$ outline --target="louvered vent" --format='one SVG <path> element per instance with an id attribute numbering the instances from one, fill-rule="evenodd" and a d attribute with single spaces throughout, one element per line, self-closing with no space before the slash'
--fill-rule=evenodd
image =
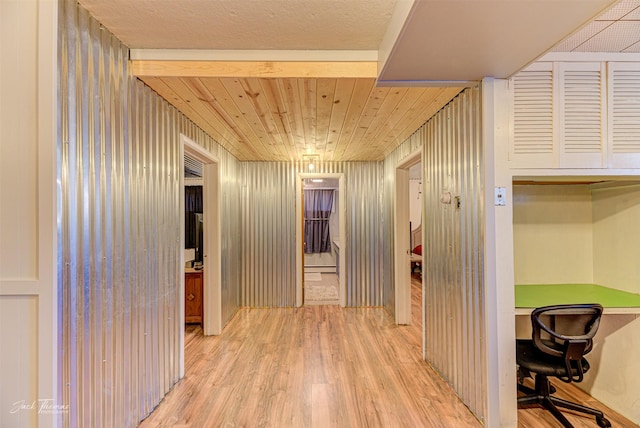
<path id="1" fill-rule="evenodd" d="M 601 75 L 600 70 L 565 70 L 563 84 L 564 120 L 563 134 L 564 153 L 600 153 L 602 141 L 602 108 Z"/>
<path id="2" fill-rule="evenodd" d="M 202 178 L 203 174 L 203 166 L 201 162 L 192 158 L 185 154 L 184 159 L 184 178 Z"/>
<path id="3" fill-rule="evenodd" d="M 513 78 L 514 96 L 513 114 L 514 118 L 514 137 L 512 149 L 514 154 L 518 155 L 525 154 L 549 154 L 553 152 L 553 110 L 552 71 L 532 71 L 521 71 Z"/>
<path id="4" fill-rule="evenodd" d="M 612 107 L 613 111 L 611 124 L 612 130 L 612 149 L 614 153 L 640 153 L 640 70 L 613 70 L 612 91 Z"/>

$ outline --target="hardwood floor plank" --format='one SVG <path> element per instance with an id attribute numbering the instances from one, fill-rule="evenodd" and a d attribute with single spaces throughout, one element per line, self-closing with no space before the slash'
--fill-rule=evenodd
<path id="1" fill-rule="evenodd" d="M 331 410 L 330 388 L 328 384 L 312 384 L 312 390 L 311 399 L 313 403 L 311 422 L 311 428 L 324 428 L 327 426 L 331 426 L 332 422 L 331 416 L 333 412 Z M 334 424 L 337 422 L 334 419 Z"/>
<path id="2" fill-rule="evenodd" d="M 412 282 L 412 296 L 413 326 L 397 326 L 383 308 L 342 309 L 338 306 L 307 306 L 300 308 L 266 309 L 242 309 L 233 317 L 220 336 L 203 337 L 200 327 L 187 327 L 185 335 L 185 377 L 175 385 L 151 415 L 139 425 L 144 428 L 211 427 L 430 427 L 479 427 L 483 426 L 422 357 L 421 281 L 415 277 Z M 523 409 L 518 411 L 520 428 L 558 426 L 550 414 L 540 409 Z M 618 415 L 605 411 L 614 426 L 635 426 Z M 570 419 L 579 427 L 596 426 L 592 420 L 571 415 Z M 589 397 L 563 386 L 559 391 L 586 401 Z"/>
<path id="3" fill-rule="evenodd" d="M 308 427 L 313 426 L 357 427 L 361 426 L 382 427 L 427 426 L 476 427 L 482 426 L 449 388 L 419 356 L 420 350 L 406 343 L 406 336 L 398 333 L 407 327 L 395 326 L 392 318 L 381 308 L 342 309 L 338 306 L 310 306 L 302 308 L 268 309 L 241 309 L 219 337 L 203 337 L 200 329 L 189 327 L 186 332 L 186 375 L 169 393 L 155 411 L 142 423 L 141 427 L 218 426 Z M 425 393 L 422 388 L 438 390 L 436 394 Z"/>

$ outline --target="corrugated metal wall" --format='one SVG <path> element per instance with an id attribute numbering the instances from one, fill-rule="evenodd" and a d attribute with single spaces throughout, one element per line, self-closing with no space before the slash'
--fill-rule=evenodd
<path id="1" fill-rule="evenodd" d="M 183 327 L 179 322 L 179 283 L 184 269 L 180 265 L 179 183 L 182 170 L 180 163 L 180 133 L 203 145 L 221 159 L 222 189 L 223 272 L 225 320 L 229 319 L 238 306 L 239 247 L 231 235 L 239 231 L 239 198 L 238 162 L 172 107 L 131 75 L 127 64 L 128 50 L 74 1 L 60 1 L 59 116 L 58 167 L 58 276 L 60 315 L 60 356 L 59 360 L 60 396 L 70 412 L 61 415 L 63 426 L 133 427 L 152 410 L 179 377 L 179 332 Z"/>
<path id="2" fill-rule="evenodd" d="M 389 313 L 395 316 L 395 274 L 394 255 L 395 251 L 394 234 L 395 215 L 396 169 L 397 165 L 404 159 L 421 148 L 423 143 L 421 137 L 422 133 L 417 132 L 399 146 L 390 154 L 384 159 L 384 215 L 386 220 L 384 223 L 384 257 L 385 261 L 384 282 L 384 293 L 385 297 L 384 306 Z"/>
<path id="3" fill-rule="evenodd" d="M 373 163 L 344 163 L 346 188 L 347 220 L 347 246 L 346 269 L 341 268 L 341 272 L 347 272 L 347 300 L 346 305 L 355 307 L 366 306 L 382 306 L 384 302 L 384 286 L 383 275 L 387 266 L 384 259 L 384 237 L 383 232 L 386 220 L 383 215 L 383 195 L 384 169 L 382 161 Z"/>
<path id="4" fill-rule="evenodd" d="M 229 153 L 211 139 L 204 145 L 211 152 L 216 154 L 219 162 L 220 188 L 220 208 L 221 222 L 220 226 L 221 240 L 221 289 L 222 311 L 221 318 L 224 327 L 240 307 L 240 303 L 242 264 L 241 241 L 237 238 L 241 237 L 241 197 L 242 193 L 241 178 L 241 163 Z"/>
<path id="5" fill-rule="evenodd" d="M 259 307 L 272 307 L 291 306 L 295 305 L 296 263 L 295 228 L 296 224 L 295 197 L 295 170 L 291 164 L 274 162 L 243 162 L 242 167 L 243 173 L 242 212 L 242 225 L 243 229 L 242 240 L 243 268 L 241 302 L 242 306 Z"/>
<path id="6" fill-rule="evenodd" d="M 416 136 L 423 141 L 424 244 L 425 264 L 423 271 L 425 286 L 426 321 L 425 326 L 426 356 L 433 366 L 454 388 L 460 397 L 481 420 L 485 418 L 487 403 L 486 357 L 484 295 L 484 216 L 484 167 L 481 116 L 481 92 L 479 86 L 465 90 L 419 130 Z M 451 204 L 443 204 L 440 200 L 441 192 L 450 192 L 453 200 Z M 460 207 L 456 207 L 456 197 L 460 198 Z"/>
<path id="7" fill-rule="evenodd" d="M 178 377 L 179 333 L 178 313 L 179 255 L 179 133 L 183 133 L 219 157 L 221 170 L 223 321 L 227 321 L 241 306 L 295 306 L 295 181 L 298 172 L 309 172 L 302 163 L 239 162 L 129 73 L 127 62 L 128 51 L 72 0 L 61 3 L 60 63 L 59 216 L 59 294 L 61 313 L 60 395 L 71 411 L 63 416 L 63 426 L 133 426 L 155 406 Z M 421 143 L 425 145 L 424 163 L 427 251 L 427 356 L 478 416 L 485 414 L 482 394 L 485 389 L 482 295 L 482 177 L 479 88 L 465 91 L 391 156 L 386 162 L 320 163 L 314 173 L 345 173 L 347 209 L 347 306 L 388 306 L 393 296 L 391 260 L 392 196 L 394 180 L 388 180 L 391 166 Z M 438 198 L 443 189 L 461 196 L 462 208 L 441 205 Z"/>
<path id="8" fill-rule="evenodd" d="M 302 162 L 243 162 L 242 167 L 243 172 L 242 213 L 242 239 L 243 271 L 241 305 L 252 307 L 271 307 L 294 306 L 296 302 L 296 182 L 298 173 L 310 172 Z M 344 173 L 345 177 L 347 209 L 346 229 L 347 267 L 340 271 L 347 273 L 347 306 L 381 306 L 383 302 L 383 231 L 382 199 L 383 167 L 381 162 L 326 162 L 318 164 L 313 172 L 321 174 Z"/>

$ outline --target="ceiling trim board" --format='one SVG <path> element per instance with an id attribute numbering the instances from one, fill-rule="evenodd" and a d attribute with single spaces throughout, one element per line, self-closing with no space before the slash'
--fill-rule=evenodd
<path id="1" fill-rule="evenodd" d="M 562 62 L 560 61 L 576 62 L 640 62 L 640 53 L 607 53 L 585 52 L 549 52 L 536 60 L 536 62 Z"/>
<path id="2" fill-rule="evenodd" d="M 192 61 L 293 61 L 356 62 L 374 62 L 378 60 L 378 50 L 372 50 L 223 50 L 201 49 L 130 49 L 130 60 Z"/>
<path id="3" fill-rule="evenodd" d="M 456 80 L 376 80 L 376 87 L 463 87 L 463 88 L 476 86 L 480 81 L 472 80 L 464 80 L 460 81 Z"/>
<path id="4" fill-rule="evenodd" d="M 133 75 L 141 77 L 145 76 L 164 77 L 252 77 L 275 78 L 377 78 L 377 62 L 372 61 L 368 62 L 363 61 L 343 62 L 315 61 L 308 62 L 288 61 L 277 62 L 267 61 L 159 61 L 135 60 L 131 62 Z"/>

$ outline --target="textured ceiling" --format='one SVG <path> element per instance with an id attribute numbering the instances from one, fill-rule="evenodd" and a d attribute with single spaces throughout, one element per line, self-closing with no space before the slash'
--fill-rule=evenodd
<path id="1" fill-rule="evenodd" d="M 552 50 L 556 52 L 603 52 L 626 53 L 640 53 L 640 0 L 622 0 L 610 9 L 557 45 Z"/>
<path id="2" fill-rule="evenodd" d="M 304 50 L 350 50 L 377 50 L 385 33 L 397 0 L 170 0 L 80 0 L 81 4 L 96 18 L 130 48 L 142 49 Z"/>
<path id="3" fill-rule="evenodd" d="M 607 11 L 614 0 L 234 0 L 79 0 L 95 18 L 131 49 L 134 73 L 241 160 L 301 159 L 305 153 L 316 153 L 323 160 L 381 160 L 432 115 L 449 102 L 462 87 L 485 76 L 506 77 L 547 52 L 639 52 L 640 41 L 640 0 L 623 0 Z M 424 87 L 405 90 L 417 82 Z"/>

